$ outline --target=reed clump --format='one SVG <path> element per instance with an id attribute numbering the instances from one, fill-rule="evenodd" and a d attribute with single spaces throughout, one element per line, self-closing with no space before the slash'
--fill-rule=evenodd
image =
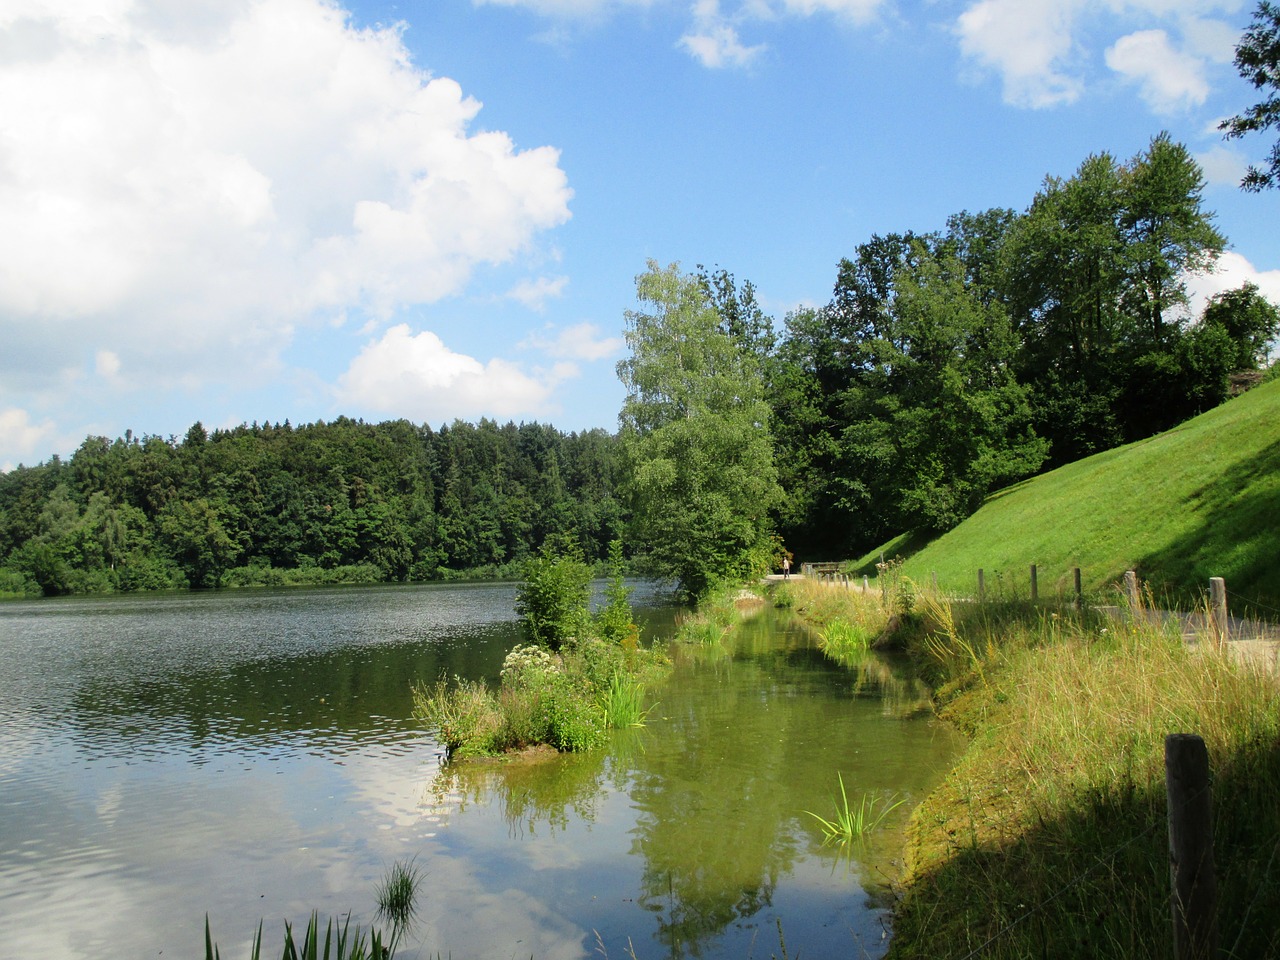
<path id="1" fill-rule="evenodd" d="M 662 647 L 641 647 L 589 638 L 573 642 L 555 653 L 535 644 L 515 647 L 504 661 L 500 686 L 458 678 L 418 684 L 412 689 L 414 717 L 435 733 L 450 758 L 494 756 L 544 744 L 564 752 L 588 750 L 603 744 L 608 730 L 641 725 L 648 713 L 644 700 L 648 686 L 668 673 L 670 662 Z"/>
<path id="2" fill-rule="evenodd" d="M 1168 621 L 1134 608 L 1117 618 L 1013 602 L 999 605 L 924 600 L 918 627 L 905 640 L 918 662 L 938 681 L 937 709 L 972 735 L 969 750 L 939 788 L 914 812 L 909 829 L 905 891 L 896 911 L 892 957 L 1168 957 L 1172 951 L 1163 743 L 1169 733 L 1198 733 L 1208 746 L 1213 780 L 1214 830 L 1221 940 L 1225 957 L 1280 957 L 1280 810 L 1280 685 L 1276 677 L 1204 642 L 1188 645 Z"/>
<path id="3" fill-rule="evenodd" d="M 863 793 L 857 802 L 851 804 L 844 784 L 842 775 L 838 774 L 839 797 L 834 799 L 834 813 L 829 819 L 811 811 L 803 811 L 818 821 L 824 835 L 823 845 L 834 844 L 845 846 L 864 839 L 881 825 L 890 813 L 906 801 L 902 798 L 892 797 L 886 798 L 870 793 Z"/>

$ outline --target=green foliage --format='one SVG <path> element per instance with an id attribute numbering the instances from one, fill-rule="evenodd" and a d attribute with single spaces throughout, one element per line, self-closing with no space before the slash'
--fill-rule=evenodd
<path id="1" fill-rule="evenodd" d="M 616 493 L 619 465 L 617 440 L 601 429 L 567 434 L 539 424 L 454 423 L 436 430 L 399 421 L 374 425 L 341 418 L 330 424 L 245 426 L 209 432 L 196 423 L 184 438 L 87 438 L 72 458 L 0 473 L 0 565 L 49 593 L 160 589 L 173 587 L 448 579 L 468 574 L 513 578 L 536 545 L 570 532 L 589 562 L 599 562 L 624 523 Z"/>
<path id="2" fill-rule="evenodd" d="M 1210 269 L 1226 243 L 1203 204 L 1204 176 L 1186 147 L 1162 133 L 1125 163 L 1104 152 L 1088 157 L 1069 178 L 1049 176 L 1024 213 L 1000 209 L 953 215 L 942 232 L 875 235 L 840 264 L 831 303 L 799 310 L 787 317 L 787 335 L 764 362 L 776 416 L 777 460 L 788 498 L 778 510 L 779 527 L 787 542 L 813 560 L 850 556 L 905 530 L 919 537 L 950 528 L 974 512 L 989 493 L 1023 477 L 1160 432 L 1227 399 L 1229 373 L 1259 361 L 1275 328 L 1275 308 L 1247 289 L 1220 297 L 1197 324 L 1187 311 L 1187 278 Z"/>
<path id="3" fill-rule="evenodd" d="M 781 498 L 774 465 L 769 409 L 764 399 L 764 380 L 759 355 L 742 345 L 743 333 L 731 333 L 706 284 L 672 266 L 663 269 L 651 260 L 648 271 L 637 278 L 637 297 L 649 310 L 627 311 L 626 339 L 632 355 L 618 364 L 618 373 L 628 392 L 620 418 L 632 515 L 632 542 L 642 551 L 653 570 L 676 581 L 685 597 L 697 600 L 719 582 L 740 582 L 766 571 L 770 553 L 770 510 Z"/>
<path id="4" fill-rule="evenodd" d="M 625 584 L 625 568 L 621 540 L 613 540 L 609 546 L 607 581 L 604 591 L 604 603 L 596 615 L 594 624 L 596 632 L 603 640 L 635 649 L 639 641 L 639 629 L 635 623 L 629 598 L 632 590 Z"/>
<path id="5" fill-rule="evenodd" d="M 285 920 L 285 933 L 280 960 L 393 960 L 398 936 L 394 935 L 384 943 L 382 932 L 372 928 L 366 936 L 358 927 L 351 929 L 349 915 L 340 925 L 332 917 L 327 921 L 322 942 L 318 922 L 318 913 L 313 911 L 300 944 L 296 941 L 291 923 Z M 205 945 L 205 960 L 221 960 L 219 948 L 213 943 L 206 916 Z M 262 929 L 260 925 L 251 948 L 250 960 L 261 960 L 262 940 Z"/>
<path id="6" fill-rule="evenodd" d="M 651 707 L 645 708 L 644 704 L 645 686 L 628 673 L 618 672 L 613 675 L 601 698 L 606 727 L 613 729 L 623 729 L 642 726 Z"/>
<path id="7" fill-rule="evenodd" d="M 490 689 L 484 682 L 456 679 L 453 685 L 441 680 L 432 685 L 418 684 L 413 689 L 414 717 L 434 732 L 450 757 L 492 756 L 544 743 L 566 752 L 590 750 L 602 744 L 609 728 L 636 725 L 644 720 L 643 698 L 647 684 L 665 676 L 669 664 L 661 649 L 629 649 L 600 639 L 584 638 L 557 654 L 538 644 L 515 646 L 505 659 L 498 690 Z"/>
<path id="8" fill-rule="evenodd" d="M 583 560 L 578 546 L 566 538 L 557 543 L 546 543 L 539 555 L 525 562 L 523 581 L 517 591 L 516 608 L 522 630 L 528 641 L 556 650 L 584 635 L 589 621 L 589 594 L 592 570 Z"/>
<path id="9" fill-rule="evenodd" d="M 1265 0 L 1260 0 L 1251 22 L 1236 49 L 1234 62 L 1241 76 L 1264 94 L 1265 98 L 1242 113 L 1222 122 L 1219 127 L 1228 139 L 1240 138 L 1247 133 L 1264 131 L 1271 128 L 1280 128 L 1280 6 Z M 1280 137 L 1271 149 L 1263 166 L 1250 166 L 1241 185 L 1245 190 L 1258 191 L 1280 185 Z"/>

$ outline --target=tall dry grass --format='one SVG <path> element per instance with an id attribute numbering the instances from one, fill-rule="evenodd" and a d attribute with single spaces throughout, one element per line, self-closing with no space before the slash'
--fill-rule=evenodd
<path id="1" fill-rule="evenodd" d="M 1025 605 L 963 605 L 925 599 L 911 647 L 941 681 L 939 710 L 973 734 L 972 744 L 960 763 L 912 817 L 906 894 L 898 908 L 892 957 L 1168 957 L 1171 949 L 1163 742 L 1170 733 L 1196 733 L 1206 741 L 1213 773 L 1214 825 L 1224 957 L 1280 957 L 1280 765 L 1280 687 L 1275 676 L 1205 642 L 1188 645 L 1168 623 L 1138 608 L 1115 620 Z"/>

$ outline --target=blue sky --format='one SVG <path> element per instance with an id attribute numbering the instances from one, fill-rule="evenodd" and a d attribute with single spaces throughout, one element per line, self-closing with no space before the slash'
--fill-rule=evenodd
<path id="1" fill-rule="evenodd" d="M 1207 172 L 1206 204 L 1232 244 L 1216 275 L 1192 279 L 1195 301 L 1251 278 L 1280 304 L 1280 192 L 1242 194 L 1238 179 L 1270 146 L 1266 136 L 1225 143 L 1215 126 L 1258 99 L 1229 61 L 1255 6 L 1243 0 L 549 0 L 369 0 L 344 6 L 319 0 L 9 0 L 0 14 L 0 470 L 73 452 L 86 435 L 181 434 L 198 418 L 209 428 L 259 421 L 402 418 L 438 426 L 455 418 L 547 421 L 565 430 L 617 426 L 622 319 L 647 260 L 724 268 L 753 283 L 772 316 L 828 300 L 839 260 L 875 233 L 940 228 L 953 211 L 1027 207 L 1046 175 L 1068 177 L 1090 152 L 1132 158 L 1162 129 L 1188 146 Z"/>

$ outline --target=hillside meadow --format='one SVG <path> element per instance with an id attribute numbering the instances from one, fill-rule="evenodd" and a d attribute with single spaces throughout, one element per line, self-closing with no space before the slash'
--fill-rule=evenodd
<path id="1" fill-rule="evenodd" d="M 1037 564 L 1041 596 L 1072 590 L 1072 568 L 1080 567 L 1085 592 L 1104 593 L 1132 569 L 1160 600 L 1183 606 L 1197 604 L 1211 576 L 1225 577 L 1234 613 L 1274 614 L 1280 610 L 1280 539 L 1275 534 L 1280 511 L 1280 381 L 1274 380 L 1164 433 L 1081 460 L 992 494 L 978 512 L 956 528 L 930 541 L 906 533 L 854 562 L 857 573 L 874 575 L 878 558 L 903 558 L 902 575 L 922 586 L 936 574 L 941 591 L 957 596 L 976 593 L 978 569 L 983 569 L 988 590 L 1025 595 L 1029 587 L 1029 567 Z"/>

